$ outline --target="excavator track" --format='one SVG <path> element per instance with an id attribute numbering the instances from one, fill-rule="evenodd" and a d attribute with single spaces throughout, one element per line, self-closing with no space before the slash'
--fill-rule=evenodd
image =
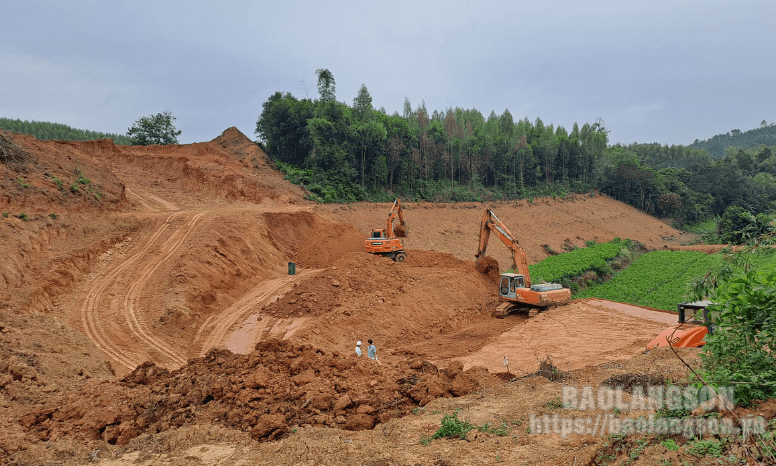
<path id="1" fill-rule="evenodd" d="M 501 304 L 494 310 L 493 315 L 494 317 L 499 318 L 505 318 L 510 311 L 512 310 L 513 304 L 511 303 L 506 302 Z"/>
<path id="2" fill-rule="evenodd" d="M 526 306 L 510 302 L 504 302 L 497 307 L 493 312 L 493 316 L 497 318 L 504 318 L 512 312 L 522 310 L 527 311 L 529 317 L 535 317 L 542 309 L 538 307 L 526 307 Z"/>

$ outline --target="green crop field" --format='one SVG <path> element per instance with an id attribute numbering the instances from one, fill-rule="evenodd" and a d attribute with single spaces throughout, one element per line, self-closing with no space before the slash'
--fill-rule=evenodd
<path id="1" fill-rule="evenodd" d="M 588 271 L 594 271 L 599 274 L 611 273 L 610 261 L 621 255 L 626 255 L 630 253 L 631 241 L 627 240 L 623 241 L 617 238 L 609 242 L 597 244 L 590 247 L 580 248 L 554 256 L 550 256 L 539 263 L 529 266 L 529 270 L 533 283 L 550 282 L 561 282 L 581 275 Z"/>
<path id="2" fill-rule="evenodd" d="M 684 251 L 656 251 L 642 255 L 627 268 L 605 283 L 593 287 L 574 295 L 574 298 L 596 297 L 643 306 L 675 311 L 677 304 L 688 300 L 690 290 L 695 281 L 713 270 L 718 270 L 726 263 L 721 253 L 709 255 L 700 252 Z M 764 250 L 754 254 L 741 255 L 733 265 L 736 270 L 743 270 L 742 260 L 747 261 L 746 268 L 764 269 L 776 267 L 776 251 Z"/>

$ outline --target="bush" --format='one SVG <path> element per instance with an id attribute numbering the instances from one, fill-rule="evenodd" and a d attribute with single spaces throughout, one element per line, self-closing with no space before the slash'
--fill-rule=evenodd
<path id="1" fill-rule="evenodd" d="M 772 217 L 764 214 L 753 215 L 741 207 L 735 206 L 730 206 L 725 211 L 719 220 L 717 226 L 717 232 L 721 240 L 726 243 L 737 244 L 744 244 L 752 242 L 765 235 L 773 232 L 773 228 L 770 224 Z"/>
<path id="2" fill-rule="evenodd" d="M 465 438 L 467 433 L 471 430 L 475 428 L 472 424 L 458 419 L 458 410 L 452 415 L 449 414 L 444 416 L 441 421 L 441 427 L 437 432 L 433 434 L 432 438 L 435 439 L 446 437 L 454 437 Z"/>
<path id="3" fill-rule="evenodd" d="M 714 439 L 691 441 L 686 453 L 698 457 L 708 456 L 715 457 L 720 457 L 722 454 L 722 446 L 719 440 Z"/>
<path id="4" fill-rule="evenodd" d="M 768 399 L 776 397 L 776 320 L 773 313 L 776 308 L 776 272 L 772 268 L 764 272 L 752 271 L 722 283 L 709 298 L 715 303 L 708 308 L 714 318 L 715 332 L 705 337 L 706 342 L 700 356 L 704 366 L 704 378 L 714 384 L 723 385 L 734 384 L 736 403 L 746 405 L 757 399 Z"/>

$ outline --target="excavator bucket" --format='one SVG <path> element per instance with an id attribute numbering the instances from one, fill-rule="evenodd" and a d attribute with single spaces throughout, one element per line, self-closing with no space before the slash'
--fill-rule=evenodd
<path id="1" fill-rule="evenodd" d="M 393 232 L 396 237 L 407 237 L 408 235 L 408 227 L 405 225 L 395 225 L 393 229 Z"/>
<path id="2" fill-rule="evenodd" d="M 703 326 L 696 326 L 683 326 L 669 327 L 662 332 L 647 345 L 648 350 L 663 346 L 668 346 L 670 341 L 672 346 L 686 348 L 703 346 L 705 343 L 704 338 L 708 333 L 707 327 Z"/>

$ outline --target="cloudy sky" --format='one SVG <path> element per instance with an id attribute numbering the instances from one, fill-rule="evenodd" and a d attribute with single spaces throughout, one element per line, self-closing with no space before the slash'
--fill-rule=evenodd
<path id="1" fill-rule="evenodd" d="M 566 128 L 601 118 L 610 130 L 610 142 L 658 142 L 662 144 L 687 144 L 735 129 L 747 130 L 776 121 L 776 0 L 653 0 L 437 1 L 255 0 L 189 1 L 27 0 L 2 2 L 3 25 L 0 29 L 0 117 L 63 123 L 76 128 L 123 134 L 139 117 L 169 110 L 174 114 L 182 143 L 208 141 L 233 125 L 252 139 L 262 105 L 276 90 L 317 99 L 316 69 L 329 68 L 336 81 L 336 99 L 351 105 L 362 83 L 369 89 L 375 108 L 401 113 L 406 97 L 415 109 L 423 100 L 430 111 L 459 107 L 479 110 L 485 117 L 508 109 L 515 119 L 534 119 Z"/>

